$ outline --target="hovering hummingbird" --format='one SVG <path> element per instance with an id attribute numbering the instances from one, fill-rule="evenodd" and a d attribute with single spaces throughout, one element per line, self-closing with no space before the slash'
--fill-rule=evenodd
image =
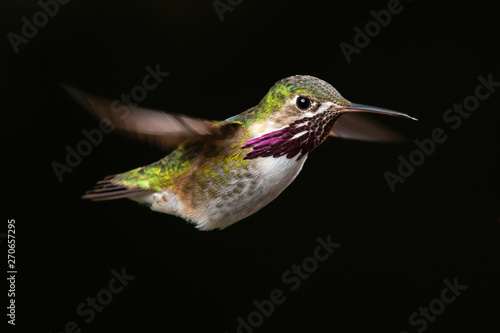
<path id="1" fill-rule="evenodd" d="M 400 138 L 395 132 L 365 117 L 360 113 L 373 113 L 415 119 L 406 114 L 386 109 L 352 103 L 341 96 L 336 89 L 326 82 L 312 76 L 298 75 L 280 80 L 271 88 L 258 105 L 223 121 L 211 121 L 155 110 L 122 105 L 66 87 L 69 93 L 99 117 L 110 120 L 116 128 L 167 149 L 174 150 L 158 162 L 119 174 L 109 176 L 97 183 L 95 189 L 88 191 L 82 198 L 95 201 L 128 198 L 148 205 L 152 210 L 178 216 L 192 223 L 200 230 L 222 229 L 255 213 L 276 198 L 297 176 L 309 154 L 329 136 L 345 138 L 378 141 L 394 141 Z M 127 112 L 122 114 L 115 111 L 123 106 Z"/>

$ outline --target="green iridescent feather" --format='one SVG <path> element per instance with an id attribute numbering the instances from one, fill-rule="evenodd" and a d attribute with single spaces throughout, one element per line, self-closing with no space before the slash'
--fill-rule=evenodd
<path id="1" fill-rule="evenodd" d="M 333 101 L 341 105 L 347 105 L 348 101 L 343 98 L 336 90 L 322 81 L 309 77 L 295 76 L 277 82 L 262 99 L 258 105 L 238 115 L 215 124 L 220 127 L 235 123 L 241 125 L 242 129 L 241 139 L 233 143 L 229 148 L 212 147 L 208 149 L 201 143 L 185 143 L 164 158 L 148 166 L 140 167 L 116 176 L 112 179 L 113 183 L 125 186 L 129 188 L 139 188 L 147 190 L 158 191 L 172 188 L 177 181 L 188 172 L 192 172 L 196 183 L 208 182 L 223 185 L 224 177 L 232 170 L 237 170 L 247 165 L 248 161 L 243 159 L 246 151 L 239 148 L 250 139 L 248 129 L 250 125 L 259 123 L 264 121 L 281 109 L 285 101 L 289 99 L 291 95 L 300 94 L 311 96 L 320 101 L 328 100 Z M 203 154 L 200 154 L 200 149 L 204 149 Z M 195 163 L 197 170 L 192 170 Z"/>

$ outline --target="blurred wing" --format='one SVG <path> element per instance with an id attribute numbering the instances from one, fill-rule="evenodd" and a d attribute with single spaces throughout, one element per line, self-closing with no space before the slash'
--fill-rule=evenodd
<path id="1" fill-rule="evenodd" d="M 390 142 L 395 142 L 404 140 L 404 137 L 381 123 L 373 119 L 374 117 L 370 115 L 361 113 L 346 113 L 340 116 L 329 135 L 341 138 L 367 141 Z"/>
<path id="2" fill-rule="evenodd" d="M 206 120 L 193 118 L 185 115 L 170 113 L 158 110 L 148 109 L 120 103 L 116 100 L 112 101 L 85 93 L 69 86 L 63 85 L 64 89 L 85 108 L 99 118 L 104 120 L 115 127 L 119 131 L 127 133 L 130 136 L 138 138 L 165 149 L 173 149 L 181 143 L 193 138 L 213 135 L 218 133 L 218 129 L 213 122 Z"/>

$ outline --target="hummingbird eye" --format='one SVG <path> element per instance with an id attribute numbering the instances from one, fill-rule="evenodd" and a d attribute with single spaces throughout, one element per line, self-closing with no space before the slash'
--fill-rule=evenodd
<path id="1" fill-rule="evenodd" d="M 303 96 L 299 96 L 296 101 L 296 105 L 299 109 L 304 111 L 308 109 L 311 105 L 311 100 L 307 97 Z"/>

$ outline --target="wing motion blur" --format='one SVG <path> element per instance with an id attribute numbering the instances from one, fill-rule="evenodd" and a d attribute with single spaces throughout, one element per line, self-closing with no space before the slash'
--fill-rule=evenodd
<path id="1" fill-rule="evenodd" d="M 90 112 L 98 118 L 104 120 L 114 127 L 119 131 L 128 135 L 158 146 L 166 150 L 173 149 L 181 143 L 193 138 L 207 136 L 219 135 L 220 129 L 212 121 L 190 117 L 189 116 L 129 105 L 88 94 L 70 86 L 64 85 L 62 86 L 71 96 Z"/>
<path id="2" fill-rule="evenodd" d="M 381 142 L 396 142 L 404 140 L 404 136 L 384 125 L 380 122 L 374 119 L 375 117 L 366 114 L 356 113 L 349 113 L 347 114 L 343 114 L 337 121 L 334 127 L 330 133 L 330 136 L 346 139 Z"/>
<path id="3" fill-rule="evenodd" d="M 355 103 L 351 103 L 349 106 L 342 108 L 343 114 L 340 116 L 330 134 L 332 136 L 348 139 L 383 142 L 395 142 L 404 140 L 404 136 L 391 129 L 375 119 L 374 114 L 403 118 L 417 121 L 417 119 L 404 113 L 388 109 Z"/>
<path id="4" fill-rule="evenodd" d="M 217 126 L 213 121 L 152 109 L 123 104 L 116 100 L 112 101 L 83 92 L 71 86 L 61 85 L 71 96 L 96 117 L 104 120 L 115 127 L 118 131 L 160 147 L 166 150 L 171 150 L 187 140 L 198 138 L 215 139 L 219 142 L 231 136 L 235 130 L 234 126 Z M 384 125 L 365 111 L 415 119 L 407 115 L 384 109 L 370 107 L 359 104 L 352 104 L 353 108 L 345 110 L 357 112 L 346 112 L 338 119 L 329 136 L 348 139 L 383 142 L 395 142 L 404 140 L 404 136 Z"/>

